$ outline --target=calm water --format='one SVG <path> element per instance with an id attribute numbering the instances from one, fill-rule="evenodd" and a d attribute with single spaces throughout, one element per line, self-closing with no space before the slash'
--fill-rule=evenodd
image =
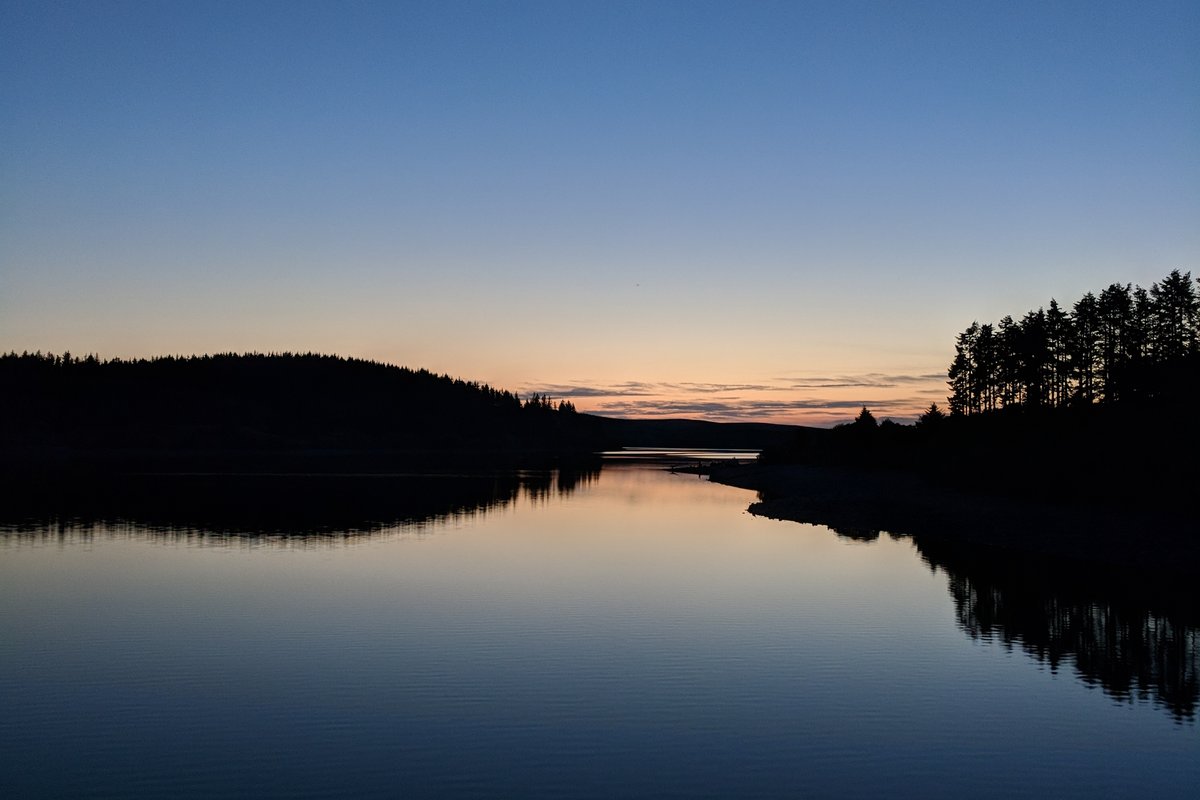
<path id="1" fill-rule="evenodd" d="M 635 463 L 586 474 L 317 479 L 244 478 L 233 488 L 203 477 L 168 479 L 141 498 L 86 497 L 54 518 L 37 509 L 12 515 L 0 543 L 0 797 L 797 797 L 1194 797 L 1200 787 L 1200 732 L 1196 720 L 1198 632 L 1187 620 L 1125 596 L 1109 604 L 979 556 L 888 536 L 838 536 L 826 528 L 762 519 L 744 513 L 753 494 Z"/>

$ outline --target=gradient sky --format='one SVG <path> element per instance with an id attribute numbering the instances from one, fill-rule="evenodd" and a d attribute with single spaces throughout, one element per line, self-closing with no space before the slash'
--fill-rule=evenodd
<path id="1" fill-rule="evenodd" d="M 1174 269 L 1200 271 L 1200 2 L 771 2 L 83 3 L 0 2 L 0 348 L 125 357 L 229 351 L 321 351 L 422 367 L 522 392 L 547 391 L 600 413 L 828 423 L 848 420 L 862 403 L 898 420 L 945 396 L 944 372 L 960 329 L 1121 282 L 1149 285 Z"/>

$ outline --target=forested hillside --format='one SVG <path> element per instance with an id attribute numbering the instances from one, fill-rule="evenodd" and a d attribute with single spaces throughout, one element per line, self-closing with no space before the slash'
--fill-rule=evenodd
<path id="1" fill-rule="evenodd" d="M 0 441 L 7 451 L 30 454 L 118 452 L 173 453 L 357 451 L 558 452 L 588 451 L 606 444 L 593 418 L 578 414 L 569 402 L 554 403 L 537 395 L 523 400 L 511 392 L 430 372 L 336 356 L 288 353 L 175 357 L 129 360 L 35 354 L 0 355 Z"/>

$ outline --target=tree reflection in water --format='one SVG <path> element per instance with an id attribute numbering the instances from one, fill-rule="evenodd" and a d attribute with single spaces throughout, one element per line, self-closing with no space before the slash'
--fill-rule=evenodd
<path id="1" fill-rule="evenodd" d="M 1064 662 L 1072 664 L 1080 679 L 1122 702 L 1148 701 L 1170 713 L 1177 721 L 1194 720 L 1200 695 L 1200 639 L 1193 591 L 1174 591 L 1160 584 L 1140 582 L 1090 564 L 1073 564 L 973 548 L 942 539 L 915 538 L 919 554 L 933 568 L 946 572 L 960 627 L 973 639 L 1001 641 L 1006 647 L 1016 646 L 1056 672 Z"/>
<path id="2" fill-rule="evenodd" d="M 423 528 L 439 522 L 474 517 L 507 506 L 522 497 L 540 503 L 555 495 L 567 495 L 595 480 L 599 467 L 549 470 L 404 474 L 258 474 L 234 475 L 172 474 L 102 477 L 26 486 L 20 492 L 8 491 L 0 512 L 0 532 L 10 536 L 85 536 L 98 529 L 133 531 L 139 535 L 217 543 L 236 538 L 258 543 L 285 541 L 295 544 L 376 535 L 386 530 Z"/>
<path id="3" fill-rule="evenodd" d="M 980 546 L 956 539 L 950 530 L 936 537 L 907 530 L 903 533 L 888 533 L 895 538 L 911 538 L 924 562 L 945 572 L 960 626 L 972 639 L 998 641 L 1009 647 L 1016 646 L 1055 672 L 1065 661 L 1073 665 L 1079 679 L 1121 702 L 1147 701 L 1169 713 L 1177 722 L 1194 721 L 1200 699 L 1200 597 L 1192 586 L 1175 577 L 1141 574 L 1082 561 L 1071 561 Z M 790 518 L 827 527 L 846 542 L 872 543 L 882 532 L 861 509 L 823 503 Z"/>

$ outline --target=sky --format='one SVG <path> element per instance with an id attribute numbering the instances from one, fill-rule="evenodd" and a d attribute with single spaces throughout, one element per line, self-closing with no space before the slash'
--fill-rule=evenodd
<path id="1" fill-rule="evenodd" d="M 571 400 L 580 409 L 611 415 L 832 424 L 849 421 L 864 403 L 879 417 L 905 421 L 946 396 L 945 375 L 959 330 L 1122 282 L 1148 286 L 1174 269 L 1200 274 L 1200 2 L 1179 2 L 451 2 L 4 2 L 0 3 L 0 351 L 95 353 L 104 358 L 223 352 L 316 351 L 378 360 Z"/>

